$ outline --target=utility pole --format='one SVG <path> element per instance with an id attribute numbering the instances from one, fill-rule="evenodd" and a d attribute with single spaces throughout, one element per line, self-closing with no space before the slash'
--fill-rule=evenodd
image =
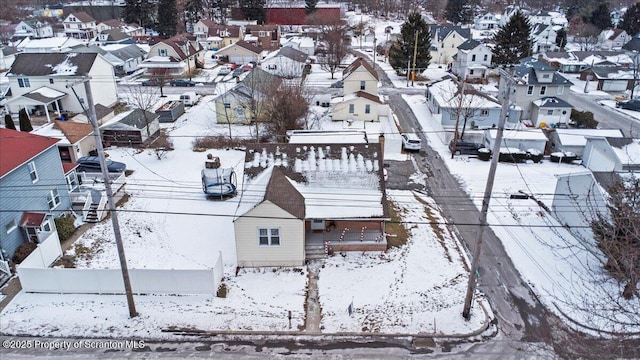
<path id="1" fill-rule="evenodd" d="M 416 30 L 415 33 L 414 49 L 413 56 L 413 65 L 411 86 L 414 86 L 415 74 L 416 66 L 417 50 L 418 38 L 419 30 Z"/>
<path id="2" fill-rule="evenodd" d="M 477 270 L 485 228 L 488 226 L 487 221 L 487 215 L 497 167 L 504 128 L 510 105 L 511 88 L 515 81 L 512 74 L 502 69 L 500 71 L 501 80 L 505 79 L 506 82 L 505 95 L 501 110 L 497 133 L 492 151 L 493 153 L 491 160 L 490 167 L 484 194 L 480 216 L 480 221 L 477 238 L 477 242 L 473 251 L 472 260 L 462 316 L 469 321 L 472 302 L 476 288 L 478 275 Z"/>
<path id="3" fill-rule="evenodd" d="M 88 106 L 85 110 L 81 101 L 80 104 L 86 112 L 87 117 L 92 125 L 102 172 L 108 202 L 109 212 L 111 219 L 121 267 L 127 301 L 129 309 L 130 317 L 135 317 L 138 315 L 136 311 L 129 276 L 120 229 L 116 211 L 111 182 L 106 164 L 103 146 L 96 115 L 94 102 L 89 77 L 85 77 L 79 82 L 83 82 L 87 99 Z M 71 88 L 76 96 L 74 88 L 75 83 L 66 85 L 67 88 Z"/>
<path id="4" fill-rule="evenodd" d="M 458 90 L 460 97 L 459 102 L 457 108 L 456 122 L 454 132 L 453 144 L 451 150 L 451 159 L 453 159 L 455 155 L 458 137 L 459 130 L 458 129 L 462 108 L 462 104 L 464 99 L 464 85 L 463 80 L 459 76 L 458 81 Z"/>

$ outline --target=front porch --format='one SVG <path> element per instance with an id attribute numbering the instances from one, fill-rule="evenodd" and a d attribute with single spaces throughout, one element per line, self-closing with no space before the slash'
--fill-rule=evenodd
<path id="1" fill-rule="evenodd" d="M 379 220 L 372 221 L 352 220 L 307 220 L 305 223 L 305 246 L 308 254 L 312 253 L 317 254 L 320 248 L 325 255 L 330 247 L 333 252 L 360 251 L 386 251 L 387 247 L 387 243 L 384 231 L 384 222 Z"/>

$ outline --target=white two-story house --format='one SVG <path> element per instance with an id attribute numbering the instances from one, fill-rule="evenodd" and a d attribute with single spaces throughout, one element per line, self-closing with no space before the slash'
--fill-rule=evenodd
<path id="1" fill-rule="evenodd" d="M 458 51 L 454 58 L 452 65 L 452 69 L 453 73 L 468 81 L 472 81 L 485 79 L 488 74 L 488 69 L 491 65 L 492 55 L 491 49 L 485 45 L 475 40 L 467 40 L 458 47 Z"/>
<path id="2" fill-rule="evenodd" d="M 540 53 L 553 51 L 557 50 L 556 40 L 557 36 L 557 33 L 553 26 L 549 25 L 541 24 L 535 24 L 532 28 L 531 32 L 532 44 L 532 49 L 533 53 Z"/>
<path id="3" fill-rule="evenodd" d="M 204 63 L 204 50 L 196 40 L 180 35 L 171 38 L 160 40 L 151 46 L 147 57 L 139 67 L 145 69 L 147 73 L 154 71 L 159 68 L 166 70 L 170 76 L 183 76 L 193 72 L 198 67 L 202 67 Z"/>
<path id="4" fill-rule="evenodd" d="M 53 36 L 53 29 L 51 25 L 40 21 L 35 19 L 31 19 L 27 20 L 22 20 L 16 27 L 13 37 L 21 39 L 29 37 L 30 38 L 47 38 Z"/>
<path id="5" fill-rule="evenodd" d="M 80 39 L 86 41 L 93 39 L 97 34 L 97 24 L 95 19 L 85 12 L 75 12 L 66 17 L 63 21 L 65 36 Z"/>
<path id="6" fill-rule="evenodd" d="M 549 121 L 548 119 L 556 119 L 554 122 L 568 121 L 572 107 L 568 102 L 570 87 L 573 83 L 560 74 L 552 67 L 544 61 L 532 58 L 524 58 L 520 64 L 514 67 L 515 71 L 514 77 L 516 81 L 515 86 L 515 91 L 511 98 L 511 102 L 521 108 L 522 112 L 521 116 L 521 120 L 530 120 L 534 125 L 538 125 L 542 120 Z M 506 81 L 500 81 L 499 94 L 505 94 Z"/>
<path id="7" fill-rule="evenodd" d="M 460 26 L 454 26 L 430 25 L 431 47 L 430 51 L 432 62 L 442 64 L 447 64 L 451 62 L 453 57 L 457 52 L 460 45 L 471 38 L 471 33 L 469 28 L 464 28 Z"/>
<path id="8" fill-rule="evenodd" d="M 6 106 L 11 113 L 18 113 L 23 107 L 33 114 L 39 113 L 47 117 L 49 121 L 63 112 L 82 113 L 87 104 L 84 85 L 78 81 L 88 77 L 93 95 L 94 103 L 107 107 L 112 107 L 117 101 L 117 90 L 113 66 L 99 54 L 93 53 L 23 53 L 18 55 L 7 74 L 11 92 L 11 96 L 7 96 Z M 73 91 L 66 85 L 72 85 L 79 99 L 75 96 Z"/>

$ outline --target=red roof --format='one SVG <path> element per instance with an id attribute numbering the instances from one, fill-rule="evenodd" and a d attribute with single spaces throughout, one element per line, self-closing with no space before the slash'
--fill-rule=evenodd
<path id="1" fill-rule="evenodd" d="M 33 158 L 44 151 L 53 146 L 60 140 L 52 138 L 14 130 L 0 128 L 0 177 L 2 177 Z"/>
<path id="2" fill-rule="evenodd" d="M 28 227 L 38 227 L 42 224 L 45 219 L 46 215 L 45 213 L 28 212 L 24 212 L 22 217 L 20 221 L 20 226 L 23 227 L 27 226 Z"/>
<path id="3" fill-rule="evenodd" d="M 63 169 L 63 171 L 65 175 L 67 174 L 78 166 L 80 164 L 74 163 L 62 163 Z"/>

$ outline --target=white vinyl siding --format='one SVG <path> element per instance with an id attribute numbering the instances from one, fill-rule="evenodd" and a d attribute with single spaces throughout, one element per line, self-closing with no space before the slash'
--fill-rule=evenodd
<path id="1" fill-rule="evenodd" d="M 304 221 L 296 218 L 269 201 L 264 201 L 242 216 L 237 219 L 234 223 L 237 257 L 237 265 L 241 267 L 274 266 L 301 266 L 304 261 Z M 277 235 L 268 233 L 271 242 L 278 241 L 279 246 L 272 246 L 260 245 L 260 241 L 257 237 L 259 233 L 258 229 L 278 229 Z"/>

